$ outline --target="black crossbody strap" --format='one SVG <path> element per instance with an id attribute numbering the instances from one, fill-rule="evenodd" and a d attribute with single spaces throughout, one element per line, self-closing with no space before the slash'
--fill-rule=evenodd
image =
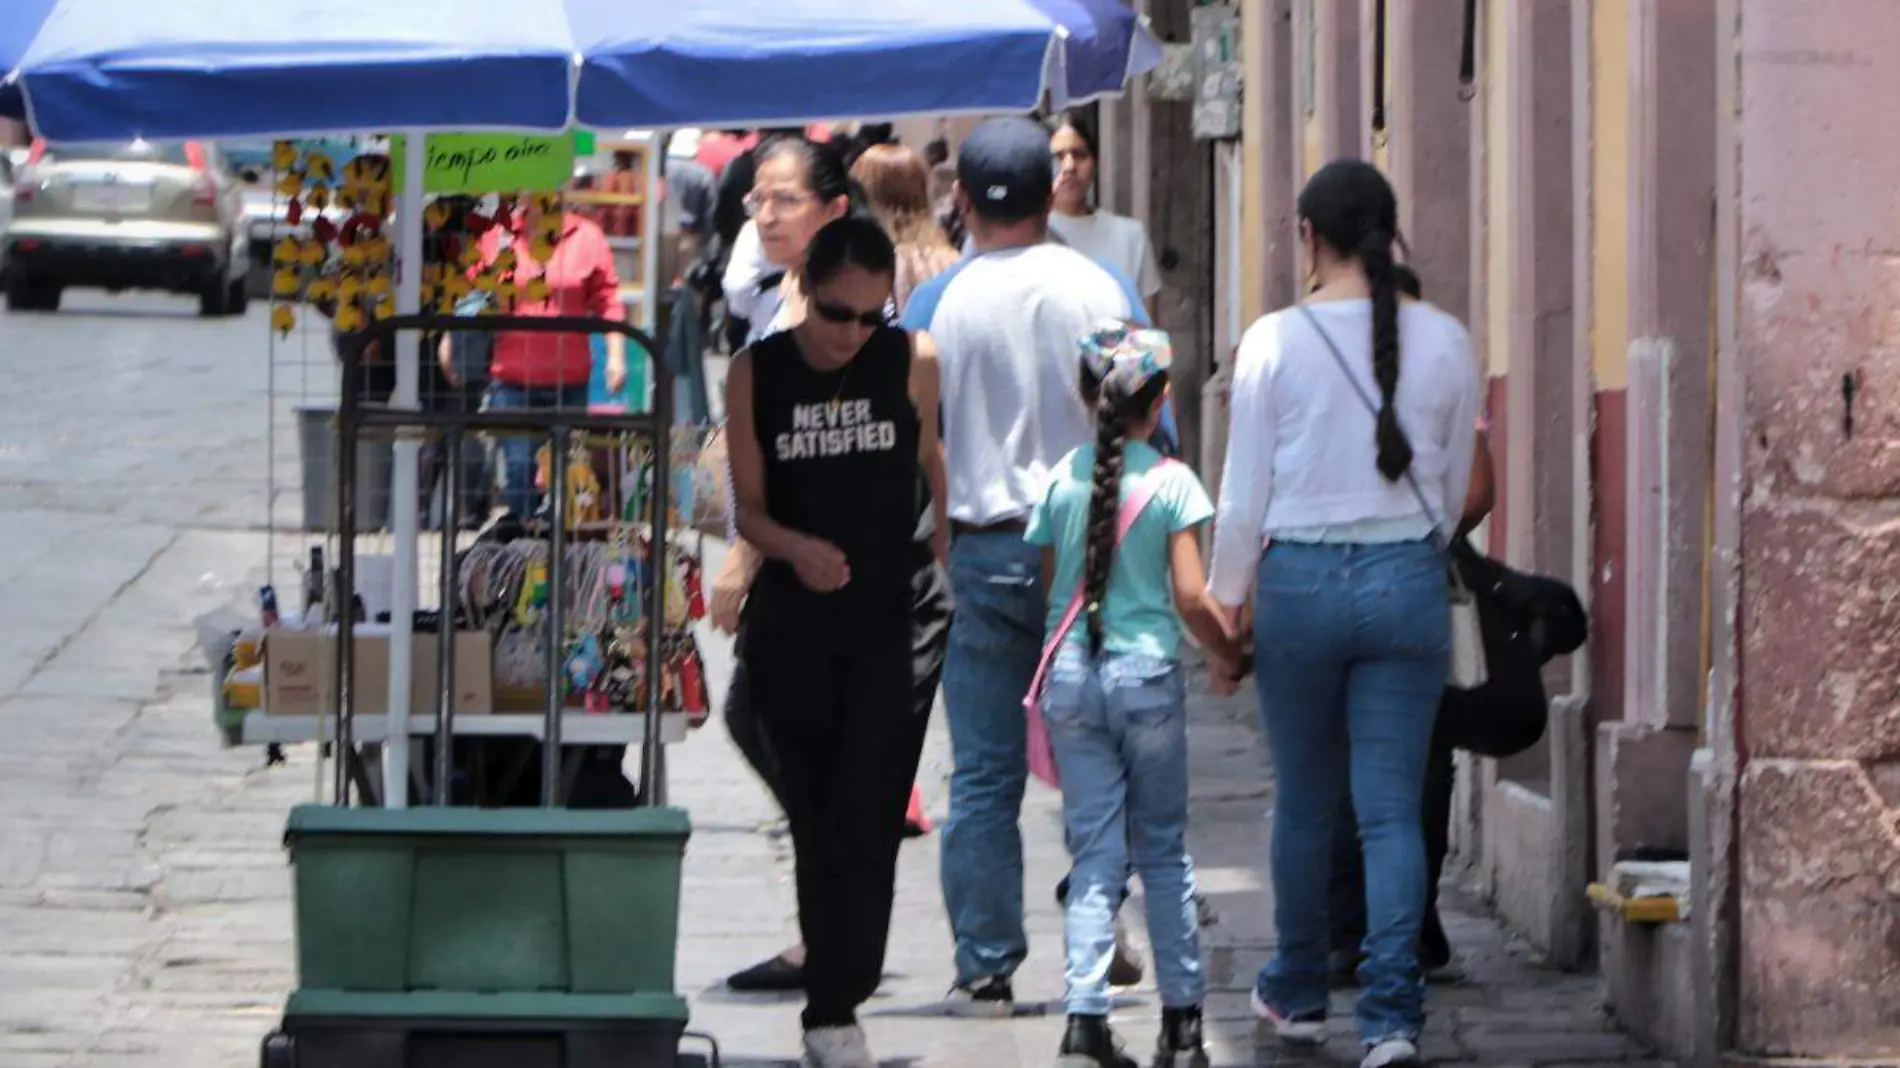
<path id="1" fill-rule="evenodd" d="M 1300 304 L 1299 309 L 1333 357 L 1340 370 L 1370 413 L 1377 419 L 1380 407 L 1365 386 L 1353 372 L 1350 365 L 1328 331 L 1323 326 L 1308 306 Z M 1407 467 L 1405 478 L 1419 504 L 1433 525 L 1434 535 L 1444 549 L 1450 550 L 1450 538 L 1442 522 L 1422 491 L 1410 466 Z"/>

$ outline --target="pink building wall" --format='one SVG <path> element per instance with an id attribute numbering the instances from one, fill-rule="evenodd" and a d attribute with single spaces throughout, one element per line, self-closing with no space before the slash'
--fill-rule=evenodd
<path id="1" fill-rule="evenodd" d="M 1735 306 L 1731 371 L 1741 386 L 1724 400 L 1740 406 L 1739 493 L 1732 501 L 1740 520 L 1739 688 L 1730 726 L 1742 764 L 1738 789 L 1739 991 L 1737 1046 L 1750 1054 L 1828 1059 L 1890 1057 L 1900 1050 L 1900 656 L 1900 422 L 1900 139 L 1894 136 L 1895 105 L 1900 103 L 1900 15 L 1888 0 L 1747 0 L 1736 5 L 1738 96 L 1734 119 L 1736 261 L 1730 266 Z"/>

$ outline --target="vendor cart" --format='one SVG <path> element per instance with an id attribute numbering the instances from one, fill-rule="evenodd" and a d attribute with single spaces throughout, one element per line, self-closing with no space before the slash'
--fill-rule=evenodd
<path id="1" fill-rule="evenodd" d="M 675 1065 L 688 1018 L 686 1001 L 673 989 L 681 865 L 690 826 L 684 811 L 666 808 L 662 724 L 677 717 L 657 669 L 668 656 L 668 477 L 654 477 L 631 519 L 643 524 L 645 559 L 625 596 L 638 603 L 647 686 L 621 695 L 641 708 L 574 712 L 568 562 L 571 536 L 565 464 L 550 463 L 542 662 L 547 668 L 539 723 L 540 807 L 476 809 L 451 805 L 461 723 L 495 719 L 494 713 L 458 719 L 458 577 L 465 572 L 453 536 L 442 539 L 440 618 L 432 636 L 435 679 L 431 760 L 418 774 L 431 808 L 347 807 L 371 786 L 360 747 L 379 732 L 358 730 L 353 688 L 358 621 L 350 610 L 337 613 L 328 710 L 337 757 L 333 806 L 308 805 L 293 811 L 286 836 L 295 871 L 299 988 L 289 1000 L 281 1027 L 263 1042 L 263 1068 L 363 1068 Z M 648 412 L 542 411 L 451 413 L 364 407 L 347 366 L 338 426 L 341 462 L 335 483 L 340 530 L 354 530 L 356 440 L 363 435 L 418 434 L 441 438 L 452 456 L 466 433 L 543 435 L 558 458 L 579 435 L 644 436 L 655 472 L 669 470 L 670 396 L 663 360 L 650 359 L 657 386 Z M 564 807 L 587 746 L 616 740 L 616 722 L 638 723 L 640 750 L 637 807 L 589 810 Z M 372 334 L 392 346 L 402 332 L 515 331 L 580 334 L 615 330 L 651 354 L 649 338 L 635 327 L 593 319 L 405 316 L 375 324 Z M 334 604 L 351 605 L 356 576 L 355 542 L 339 538 Z M 446 531 L 457 529 L 452 468 Z"/>

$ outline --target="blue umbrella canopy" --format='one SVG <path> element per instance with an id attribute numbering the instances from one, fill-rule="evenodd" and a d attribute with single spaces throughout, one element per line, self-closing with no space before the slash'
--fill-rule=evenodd
<path id="1" fill-rule="evenodd" d="M 626 0 L 567 0 L 568 15 L 583 56 L 577 99 L 577 121 L 590 126 L 661 127 L 687 125 L 745 126 L 840 116 L 922 114 L 1031 109 L 1048 94 L 1058 106 L 1121 89 L 1133 65 L 1142 71 L 1155 65 L 1160 51 L 1123 0 L 882 0 L 872 5 L 828 0 L 709 0 L 647 5 L 631 18 Z"/>
<path id="2" fill-rule="evenodd" d="M 560 0 L 187 0 L 55 0 L 16 66 L 34 128 L 53 140 L 159 139 L 350 132 L 392 128 L 560 130 L 569 125 L 575 57 Z"/>
<path id="3" fill-rule="evenodd" d="M 884 0 L 874 6 L 831 0 L 248 0 L 11 0 L 29 10 L 0 29 L 0 71 L 20 89 L 35 129 L 53 140 L 178 139 L 394 130 L 560 130 L 576 124 L 609 128 L 763 124 L 798 119 L 1027 109 L 1049 99 L 1059 105 L 1118 90 L 1127 76 L 1155 65 L 1160 50 L 1122 0 Z"/>

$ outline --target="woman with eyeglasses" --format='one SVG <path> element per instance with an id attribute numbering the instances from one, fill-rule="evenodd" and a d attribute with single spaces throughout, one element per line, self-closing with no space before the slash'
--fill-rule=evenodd
<path id="1" fill-rule="evenodd" d="M 905 813 L 928 722 L 930 703 L 948 635 L 948 580 L 922 533 L 944 497 L 928 490 L 938 451 L 938 369 L 933 354 L 913 352 L 910 336 L 887 321 L 897 258 L 890 238 L 870 219 L 847 217 L 826 224 L 809 243 L 798 280 L 807 315 L 793 328 L 767 337 L 736 356 L 727 381 L 729 445 L 739 532 L 766 560 L 750 593 L 739 653 L 749 677 L 751 710 L 771 751 L 794 845 L 800 925 L 804 940 L 805 1054 L 813 1068 L 875 1068 L 855 1013 L 881 983 Z M 769 200 L 763 205 L 761 231 L 768 242 L 784 234 Z"/>

